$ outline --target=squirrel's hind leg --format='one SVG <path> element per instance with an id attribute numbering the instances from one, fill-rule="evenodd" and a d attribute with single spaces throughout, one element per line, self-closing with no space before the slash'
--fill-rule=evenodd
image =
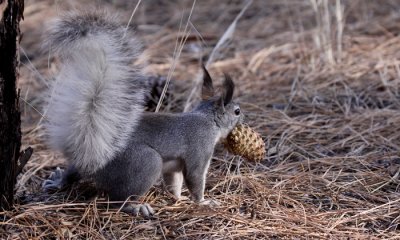
<path id="1" fill-rule="evenodd" d="M 119 156 L 102 169 L 97 172 L 95 177 L 97 185 L 105 191 L 111 201 L 124 201 L 129 198 L 133 200 L 137 200 L 141 196 L 145 194 L 157 181 L 161 175 L 162 169 L 162 158 L 155 150 L 148 146 L 143 144 L 132 144 Z M 153 214 L 154 212 L 148 204 L 129 205 L 125 204 L 121 211 L 137 215 L 139 212 L 146 217 Z"/>

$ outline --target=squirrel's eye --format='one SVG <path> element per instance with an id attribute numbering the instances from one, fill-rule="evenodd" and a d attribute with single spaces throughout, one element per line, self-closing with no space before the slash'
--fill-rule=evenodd
<path id="1" fill-rule="evenodd" d="M 235 110 L 235 115 L 240 115 L 240 108 L 239 108 Z"/>

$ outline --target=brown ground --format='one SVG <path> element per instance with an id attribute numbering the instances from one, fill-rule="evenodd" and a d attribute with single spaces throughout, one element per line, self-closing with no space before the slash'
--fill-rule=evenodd
<path id="1" fill-rule="evenodd" d="M 268 153 L 266 159 L 258 164 L 249 163 L 218 149 L 208 175 L 206 196 L 221 201 L 221 206 L 213 209 L 197 206 L 189 201 L 176 202 L 159 187 L 154 187 L 143 200 L 151 204 L 157 212 L 155 219 L 147 220 L 108 209 L 104 198 L 88 198 L 92 189 L 81 184 L 71 190 L 48 194 L 41 190 L 41 183 L 55 167 L 64 164 L 63 158 L 49 150 L 43 142 L 43 130 L 40 123 L 46 80 L 54 74 L 56 66 L 40 48 L 42 31 L 46 22 L 64 9 L 105 8 L 119 12 L 123 23 L 127 23 L 137 1 L 86 1 L 82 4 L 77 1 L 27 0 L 23 29 L 21 80 L 24 147 L 31 146 L 36 149 L 17 185 L 17 202 L 15 210 L 3 213 L 7 219 L 0 223 L 0 238 L 21 239 L 71 238 L 76 239 L 152 238 L 211 239 L 352 238 L 365 239 L 386 238 L 399 239 L 400 203 L 399 180 L 400 172 L 400 60 L 400 1 L 335 1 L 255 0 L 239 21 L 232 41 L 224 47 L 210 67 L 211 74 L 218 80 L 224 71 L 232 75 L 238 87 L 236 94 L 246 116 L 246 122 L 260 132 L 265 140 Z M 182 109 L 199 71 L 199 59 L 206 59 L 218 40 L 244 6 L 244 1 L 221 1 L 203 0 L 197 2 L 191 20 L 193 26 L 179 59 L 172 80 L 175 87 L 174 98 L 164 110 L 177 111 Z M 182 39 L 185 35 L 179 28 L 182 15 L 185 26 L 193 1 L 172 1 L 146 0 L 141 3 L 132 23 L 145 46 L 149 73 L 166 76 L 174 61 L 172 57 L 177 39 Z M 199 32 L 205 42 L 200 41 Z"/>

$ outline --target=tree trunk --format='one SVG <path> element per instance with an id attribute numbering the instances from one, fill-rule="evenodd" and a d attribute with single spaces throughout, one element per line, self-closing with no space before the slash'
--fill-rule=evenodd
<path id="1" fill-rule="evenodd" d="M 3 209 L 8 209 L 13 205 L 14 188 L 19 167 L 18 162 L 20 153 L 21 139 L 20 121 L 19 100 L 19 92 L 16 88 L 17 83 L 19 60 L 19 56 L 18 52 L 20 39 L 19 21 L 23 18 L 24 0 L 0 0 L 0 211 Z"/>

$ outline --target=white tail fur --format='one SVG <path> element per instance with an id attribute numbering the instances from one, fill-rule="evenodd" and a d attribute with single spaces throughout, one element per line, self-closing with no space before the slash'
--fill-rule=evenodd
<path id="1" fill-rule="evenodd" d="M 132 135 L 143 111 L 144 79 L 139 69 L 132 66 L 132 62 L 136 59 L 139 52 L 139 44 L 133 37 L 128 34 L 124 36 L 125 28 L 115 23 L 111 17 L 104 14 L 92 13 L 82 14 L 72 13 L 64 16 L 55 22 L 50 29 L 46 45 L 60 56 L 62 62 L 59 73 L 51 88 L 47 112 L 47 131 L 51 145 L 62 151 L 65 155 L 81 173 L 93 173 L 104 166 L 126 147 L 128 140 Z"/>

